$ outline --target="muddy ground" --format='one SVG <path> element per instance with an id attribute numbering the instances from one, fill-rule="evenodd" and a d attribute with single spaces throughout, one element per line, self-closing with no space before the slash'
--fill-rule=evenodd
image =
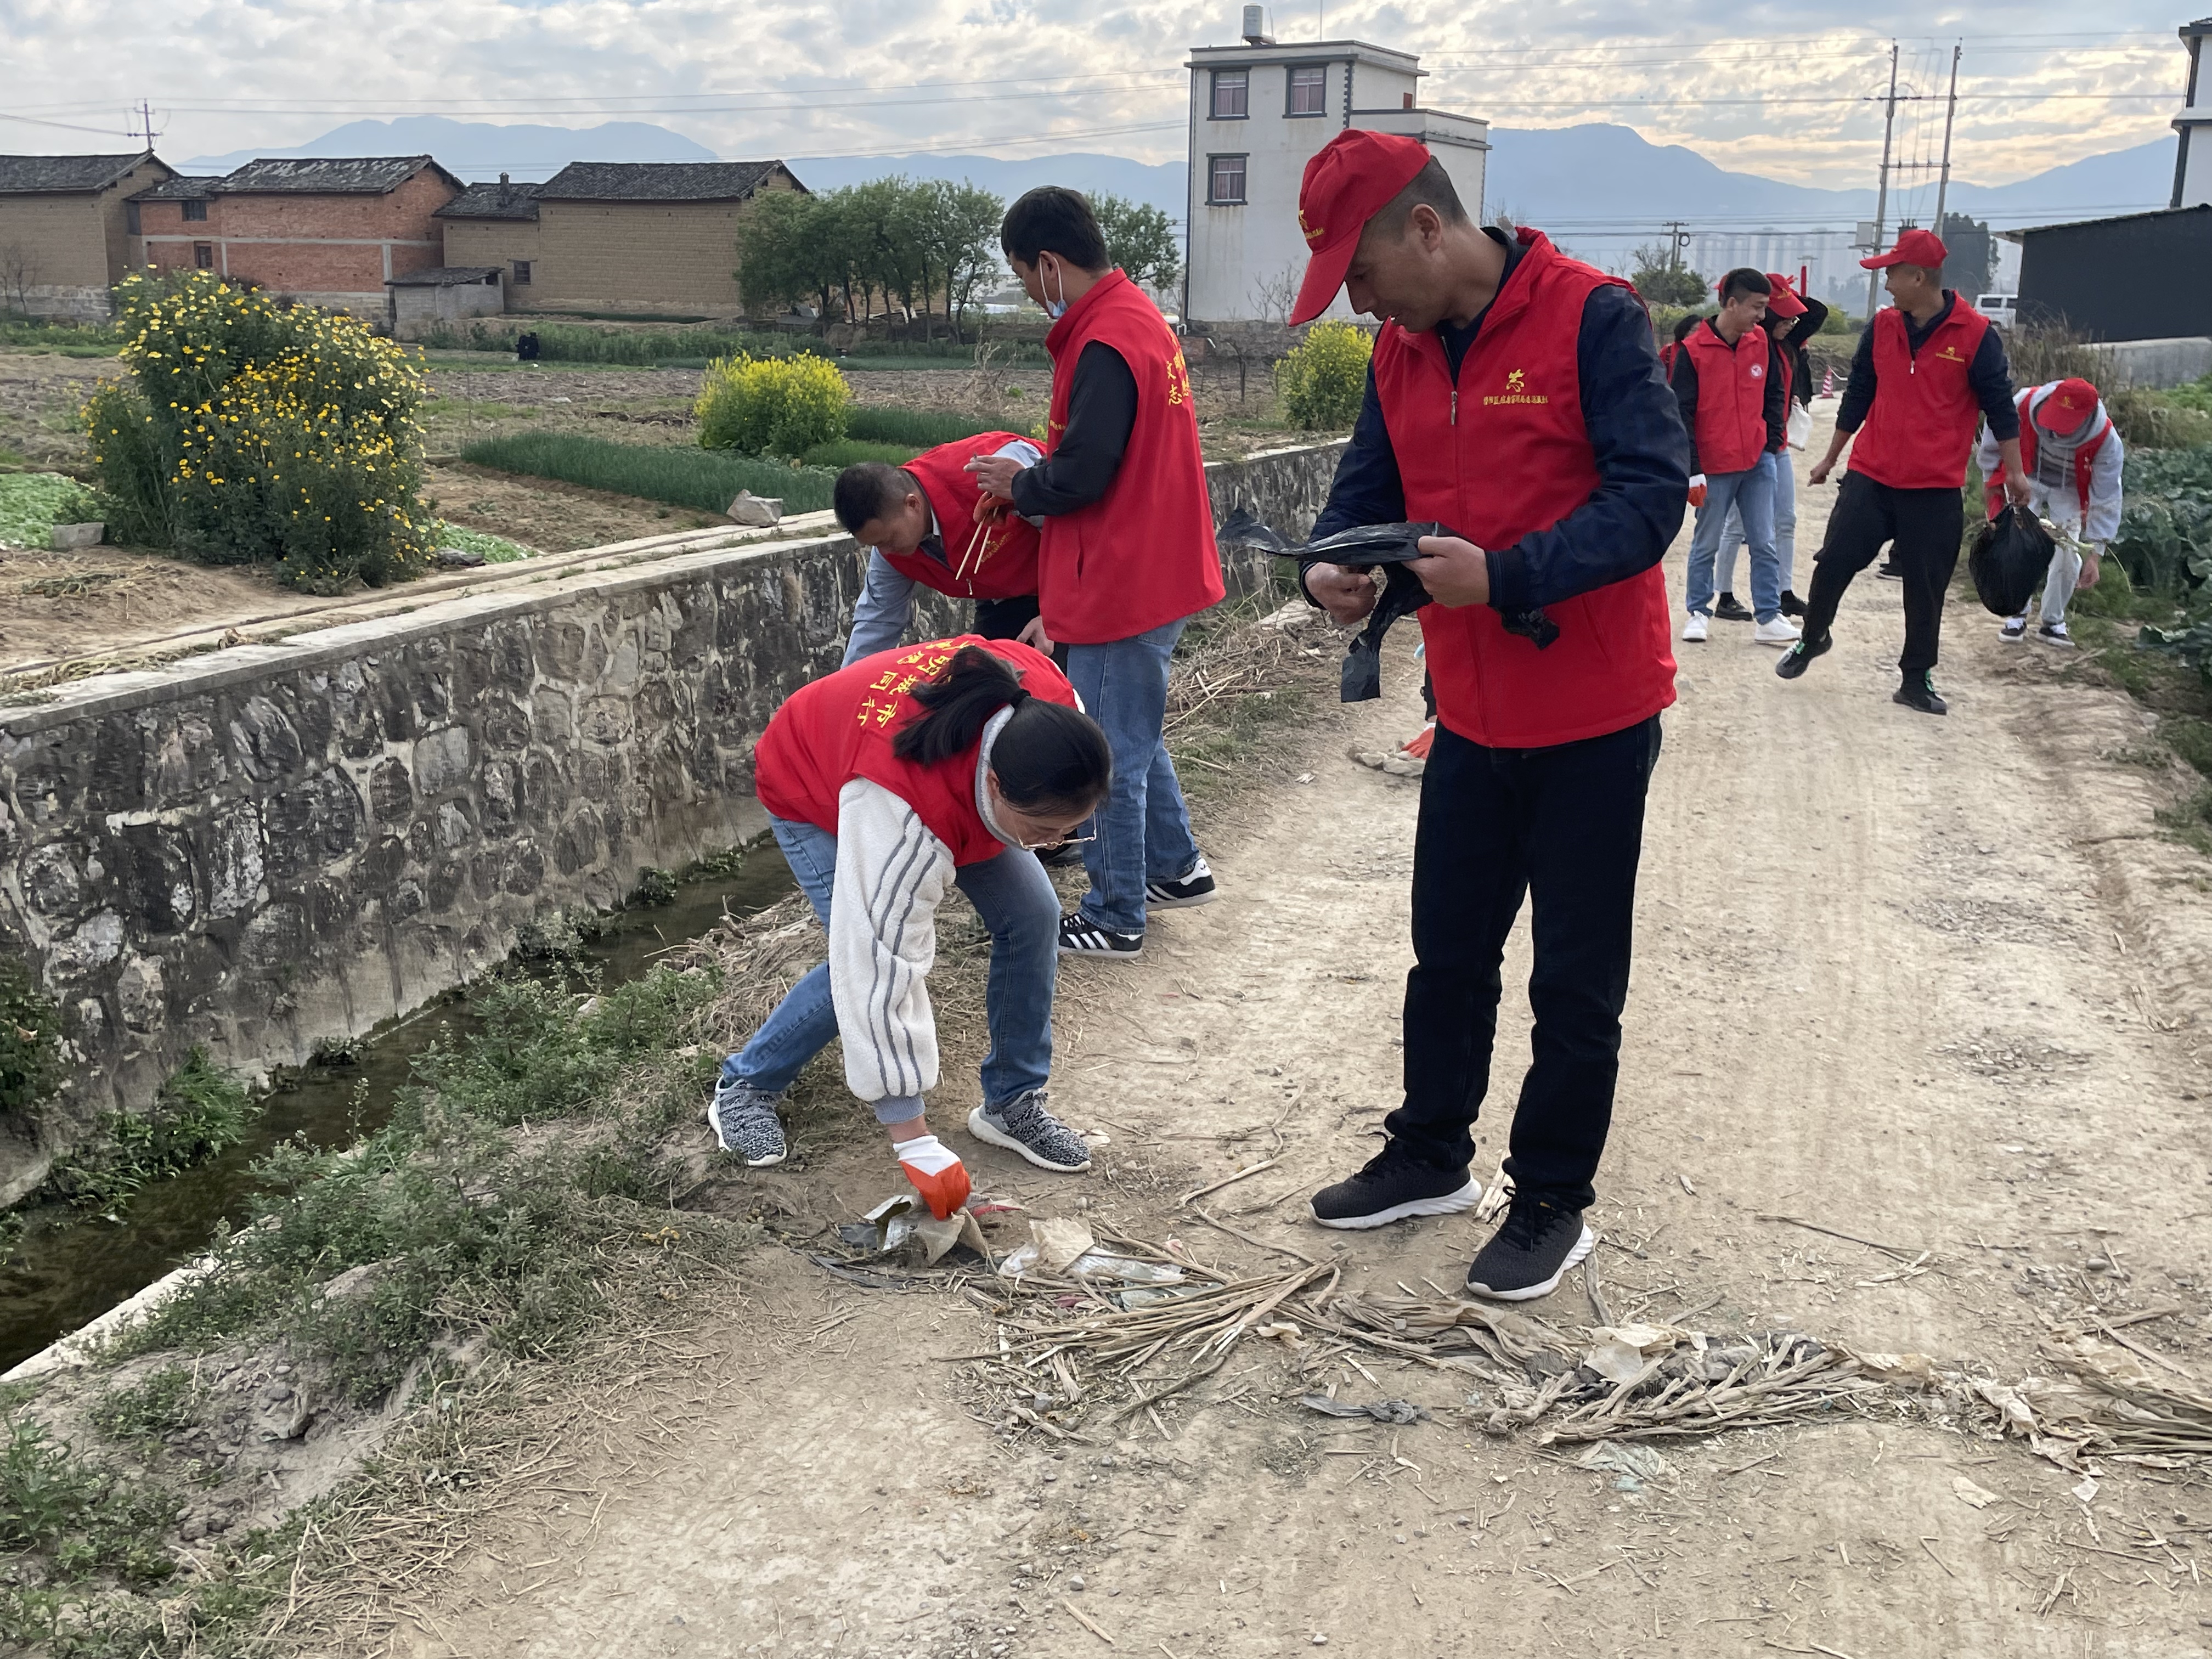
<path id="1" fill-rule="evenodd" d="M 722 1176 L 714 1207 L 766 1217 L 772 1233 L 718 1306 L 676 1310 L 643 1342 L 567 1376 L 501 1500 L 451 1554 L 383 1562 L 322 1652 L 635 1658 L 670 1654 L 1276 1656 L 1316 1648 L 1376 1659 L 1466 1654 L 2168 1656 L 2212 1653 L 2212 1498 L 2203 1470 L 2106 1465 L 2093 1484 L 2022 1449 L 1880 1413 L 1673 1443 L 1645 1478 L 1585 1469 L 1522 1437 L 1489 1437 L 1463 1378 L 1358 1354 L 1306 1376 L 1282 1343 L 1248 1339 L 1216 1376 L 1081 1443 L 1019 1428 L 959 1357 L 990 1349 L 992 1324 L 957 1288 L 864 1288 L 806 1259 L 896 1183 L 872 1132 L 849 1108 L 802 1117 L 791 1164 Z M 2179 781 L 2139 763 L 2149 718 L 2059 653 L 1996 641 L 1993 623 L 1962 603 L 1950 618 L 1941 720 L 1893 706 L 1899 590 L 1869 577 L 1847 599 L 1835 652 L 1790 685 L 1743 625 L 1687 647 L 1647 818 L 1638 955 L 1614 1132 L 1600 1178 L 1601 1285 L 1616 1317 L 1674 1320 L 1718 1334 L 1784 1328 L 2020 1378 L 2051 1322 L 2172 1310 L 2124 1328 L 2158 1363 L 2212 1376 L 2212 1139 L 2202 1097 L 2212 913 L 2203 858 L 2154 826 Z M 1401 633 L 1386 665 L 1386 696 L 1294 728 L 1200 816 L 1222 901 L 1157 920 L 1140 961 L 1069 965 L 1060 991 L 1055 1103 L 1106 1140 L 1088 1177 L 1054 1178 L 974 1143 L 957 1127 L 975 1097 L 971 1033 L 932 1111 L 989 1194 L 1182 1245 L 1216 1267 L 1279 1272 L 1295 1253 L 1340 1266 L 1353 1291 L 1453 1288 L 1487 1230 L 1468 1217 L 1340 1236 L 1302 1218 L 1304 1195 L 1369 1157 L 1394 1094 L 1415 785 L 1354 763 L 1413 729 L 1419 672 Z M 1515 938 L 1479 1174 L 1493 1167 L 1526 1049 L 1526 924 Z M 1431 1420 L 1355 1430 L 1296 1404 L 1322 1384 L 1343 1400 L 1407 1399 Z M 1242 1237 L 1209 1229 L 1180 1200 L 1269 1155 L 1273 1164 L 1206 1200 Z M 1531 1310 L 1570 1328 L 1596 1322 L 1583 1282 Z M 1801 547 L 1814 546 L 1831 490 L 1804 493 Z"/>

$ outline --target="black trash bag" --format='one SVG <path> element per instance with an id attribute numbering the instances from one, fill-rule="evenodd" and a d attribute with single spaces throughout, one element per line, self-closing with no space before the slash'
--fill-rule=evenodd
<path id="1" fill-rule="evenodd" d="M 1340 702 L 1373 701 L 1381 696 L 1380 650 L 1391 624 L 1431 602 L 1426 590 L 1412 574 L 1395 568 L 1422 556 L 1417 544 L 1422 538 L 1459 534 L 1437 522 L 1400 522 L 1358 527 L 1296 545 L 1239 505 L 1217 532 L 1218 544 L 1258 548 L 1307 564 L 1321 561 L 1354 569 L 1382 570 L 1377 602 L 1363 630 L 1350 644 L 1340 676 Z M 1540 607 L 1501 615 L 1504 628 L 1543 650 L 1558 638 L 1559 629 Z"/>
<path id="2" fill-rule="evenodd" d="M 2021 615 L 2042 581 L 2055 552 L 2055 541 L 2047 529 L 2033 513 L 2009 504 L 1976 529 L 1970 542 L 1968 566 L 1978 596 L 1988 611 L 2002 618 Z"/>

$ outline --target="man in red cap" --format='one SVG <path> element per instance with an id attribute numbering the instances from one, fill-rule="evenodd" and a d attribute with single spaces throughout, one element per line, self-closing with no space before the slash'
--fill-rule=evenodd
<path id="1" fill-rule="evenodd" d="M 1292 320 L 1317 316 L 1343 288 L 1354 307 L 1382 319 L 1357 424 L 1314 533 L 1411 520 L 1443 525 L 1405 567 L 1431 600 L 1419 610 L 1437 717 L 1421 793 L 1412 895 L 1413 955 L 1403 1008 L 1404 1096 L 1379 1155 L 1310 1200 L 1322 1224 L 1352 1229 L 1468 1210 L 1480 1200 L 1470 1131 L 1489 1083 L 1504 944 L 1526 896 L 1534 902 L 1533 1055 L 1510 1133 L 1511 1207 L 1468 1272 L 1472 1293 L 1513 1301 L 1547 1294 L 1595 1242 L 1583 1219 L 1611 1122 L 1646 789 L 1660 747 L 1659 714 L 1675 695 L 1662 556 L 1682 522 L 1688 488 L 1688 443 L 1639 299 L 1626 283 L 1560 254 L 1540 232 L 1486 230 L 1471 221 L 1444 170 L 1417 142 L 1351 130 L 1334 137 L 1305 168 L 1299 215 L 1313 254 Z M 1367 616 L 1379 598 L 1372 574 L 1316 562 L 1302 572 L 1309 596 L 1343 624 Z"/>
<path id="2" fill-rule="evenodd" d="M 1963 486 L 1979 419 L 1986 418 L 2009 471 L 2006 489 L 2014 501 L 2026 503 L 2027 486 L 2021 475 L 2018 416 L 2002 337 L 1980 313 L 1941 285 L 1946 246 L 1929 231 L 1908 228 L 1891 251 L 1861 262 L 1866 269 L 1883 269 L 1893 306 L 1878 312 L 1862 336 L 1828 452 L 1808 474 L 1812 485 L 1824 484 L 1855 433 L 1858 437 L 1818 554 L 1801 638 L 1776 666 L 1781 678 L 1796 679 L 1832 645 L 1832 625 L 1843 594 L 1887 542 L 1904 586 L 1906 634 L 1894 702 L 1934 715 L 1948 712 L 1933 685 L 1945 597 L 1964 532 Z"/>
<path id="3" fill-rule="evenodd" d="M 2124 446 L 2094 385 L 2077 377 L 2029 388 L 2014 399 L 2020 419 L 2020 460 L 2029 485 L 2029 507 L 2059 532 L 2043 592 L 2036 639 L 2056 647 L 2072 645 L 2064 615 L 2074 591 L 2099 582 L 2103 547 L 2118 532 L 2121 511 Z M 1991 517 L 2001 506 L 2007 475 L 1995 436 L 1985 425 L 1977 460 L 1984 474 Z M 2014 643 L 2027 636 L 2026 606 L 2002 624 L 2001 638 Z"/>

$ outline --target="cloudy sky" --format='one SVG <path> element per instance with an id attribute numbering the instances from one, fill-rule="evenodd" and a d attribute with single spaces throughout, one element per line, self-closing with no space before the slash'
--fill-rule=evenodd
<path id="1" fill-rule="evenodd" d="M 1234 41 L 1236 0 L 1103 5 L 1091 0 L 0 0 L 0 149 L 17 151 L 120 149 L 129 106 L 150 100 L 162 151 L 178 156 L 301 143 L 348 118 L 415 114 L 584 126 L 615 118 L 657 122 L 727 155 L 976 151 L 1012 156 L 1086 149 L 1157 161 L 1182 156 L 1187 46 Z M 1941 94 L 1954 40 L 1964 43 L 1956 154 L 1961 177 L 1999 184 L 2075 158 L 2166 137 L 2184 83 L 2178 12 L 2138 0 L 2087 6 L 2039 0 L 1897 10 L 1811 3 L 1715 9 L 1724 33 L 1683 7 L 1626 0 L 1507 4 L 1497 0 L 1354 0 L 1273 11 L 1279 39 L 1357 38 L 1418 52 L 1434 74 L 1424 101 L 1519 127 L 1614 120 L 1735 167 L 1813 185 L 1867 184 L 1881 147 L 1880 109 L 1863 101 L 1886 82 L 1890 33 L 1901 36 L 1907 86 Z M 1942 104 L 1907 106 L 1901 154 L 1940 147 Z"/>

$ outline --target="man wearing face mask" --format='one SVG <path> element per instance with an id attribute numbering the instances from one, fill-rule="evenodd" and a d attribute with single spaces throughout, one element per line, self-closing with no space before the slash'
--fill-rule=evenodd
<path id="1" fill-rule="evenodd" d="M 1180 348 L 1157 307 L 1109 259 L 1098 225 L 1081 194 L 1051 185 L 1028 191 L 1007 212 L 1001 246 L 1025 290 L 1054 320 L 1045 343 L 1054 365 L 1045 459 L 1032 466 L 1006 454 L 979 457 L 968 465 L 984 492 L 1011 501 L 1013 512 L 1040 525 L 1037 594 L 1043 634 L 1067 649 L 1066 674 L 1111 744 L 1114 781 L 1083 850 L 1091 890 L 1060 927 L 1061 952 L 1128 959 L 1141 951 L 1148 911 L 1202 905 L 1215 897 L 1216 884 L 1197 846 L 1163 734 L 1170 654 L 1187 618 L 1224 597 L 1188 372 Z"/>

